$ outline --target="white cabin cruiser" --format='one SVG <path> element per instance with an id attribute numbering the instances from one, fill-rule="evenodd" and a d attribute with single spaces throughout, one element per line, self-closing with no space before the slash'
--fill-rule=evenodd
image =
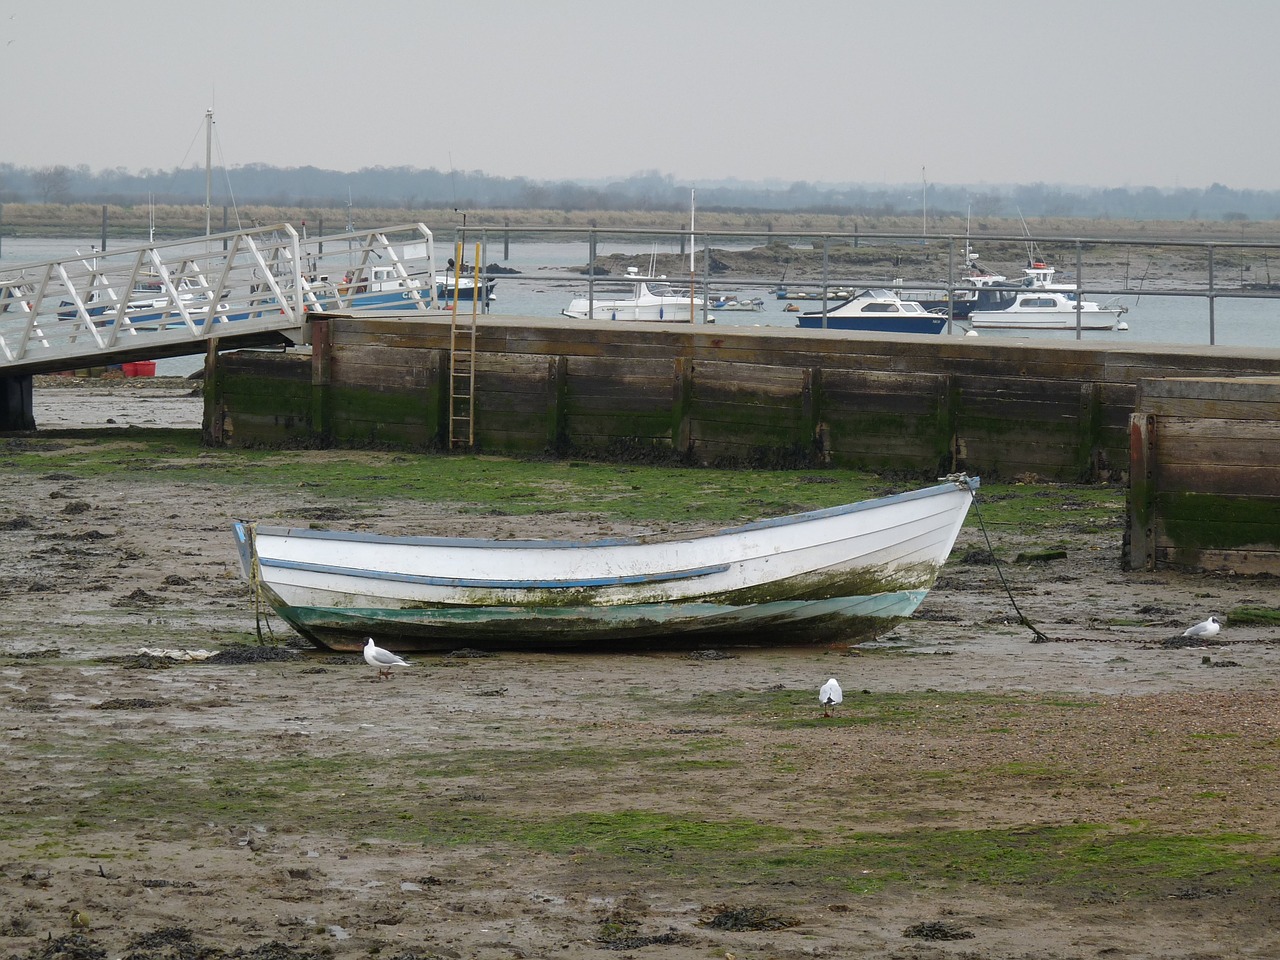
<path id="1" fill-rule="evenodd" d="M 1101 305 L 1094 301 L 1080 298 L 1074 285 L 1053 282 L 1054 268 L 1039 260 L 1033 260 L 1024 271 L 1024 278 L 1015 284 L 1004 284 L 1003 278 L 995 277 L 978 287 L 975 301 L 967 319 L 973 328 L 1121 330 L 1127 329 L 1127 324 L 1116 321 L 1127 311 L 1126 307 L 1114 301 Z"/>
<path id="2" fill-rule="evenodd" d="M 705 306 L 702 298 L 689 296 L 688 291 L 675 288 L 664 276 L 641 276 L 636 267 L 629 267 L 626 278 L 614 281 L 604 280 L 595 284 L 592 296 L 578 296 L 561 312 L 563 316 L 579 319 L 592 319 L 636 321 L 690 322 Z"/>

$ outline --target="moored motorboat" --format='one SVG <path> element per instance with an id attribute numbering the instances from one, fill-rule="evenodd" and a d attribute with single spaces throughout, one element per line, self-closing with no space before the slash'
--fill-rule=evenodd
<path id="1" fill-rule="evenodd" d="M 459 268 L 455 266 L 455 262 L 451 257 L 447 262 L 447 273 L 435 275 L 437 297 L 441 302 L 464 301 L 492 301 L 496 299 L 495 291 L 496 279 L 477 275 L 471 266 L 464 264 Z"/>
<path id="2" fill-rule="evenodd" d="M 431 304 L 432 292 L 429 286 L 424 286 L 421 279 L 400 267 L 366 265 L 350 271 L 340 280 L 335 281 L 326 275 L 304 279 L 307 301 L 320 311 L 345 310 L 371 311 L 402 310 L 409 304 Z"/>
<path id="3" fill-rule="evenodd" d="M 690 322 L 695 319 L 702 319 L 700 313 L 705 304 L 703 298 L 690 296 L 688 291 L 675 288 L 664 276 L 642 276 L 635 267 L 630 267 L 625 278 L 615 281 L 604 280 L 594 285 L 590 294 L 575 297 L 561 315 L 572 318 L 635 321 Z"/>
<path id="4" fill-rule="evenodd" d="M 1007 284 L 999 276 L 978 287 L 967 321 L 975 329 L 1039 329 L 1126 330 L 1128 325 L 1116 322 L 1128 309 L 1117 301 L 1103 305 L 1080 296 L 1074 285 L 1054 283 L 1054 268 L 1039 260 L 1032 260 L 1024 270 L 1024 278 L 1018 284 Z"/>
<path id="5" fill-rule="evenodd" d="M 235 533 L 243 571 L 262 597 L 291 626 L 320 648 L 355 651 L 371 637 L 391 651 L 450 649 L 460 646 L 495 649 L 619 648 L 705 641 L 762 645 L 866 638 L 909 616 L 922 601 L 951 550 L 979 481 L 956 474 L 933 486 L 871 500 L 762 521 L 678 540 L 609 539 L 594 541 L 494 540 L 440 537 L 401 537 L 236 523 Z"/>
<path id="6" fill-rule="evenodd" d="M 975 329 L 1065 329 L 1103 330 L 1127 329 L 1126 325 L 1116 321 L 1127 310 L 1122 306 L 1102 306 L 1093 301 L 1077 300 L 1074 295 L 1051 290 L 1030 290 L 1026 291 L 1008 291 L 1009 297 L 989 301 L 991 305 L 971 310 L 967 322 Z"/>
<path id="7" fill-rule="evenodd" d="M 827 310 L 801 313 L 798 319 L 798 327 L 816 329 L 855 330 L 873 332 L 928 334 L 939 334 L 947 324 L 947 317 L 928 312 L 918 302 L 900 299 L 887 289 L 873 289 L 860 292 L 855 296 Z"/>

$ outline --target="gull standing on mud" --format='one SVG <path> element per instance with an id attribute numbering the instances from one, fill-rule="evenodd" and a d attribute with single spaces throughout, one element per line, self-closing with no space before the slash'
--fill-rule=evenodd
<path id="1" fill-rule="evenodd" d="M 832 716 L 835 707 L 842 702 L 842 690 L 836 678 L 830 678 L 820 689 L 820 701 L 824 708 L 824 717 Z"/>
<path id="2" fill-rule="evenodd" d="M 1209 639 L 1217 635 L 1221 626 L 1221 621 L 1215 616 L 1211 616 L 1206 620 L 1187 629 L 1181 636 L 1196 639 Z"/>
<path id="3" fill-rule="evenodd" d="M 374 639 L 369 637 L 363 651 L 366 662 L 378 669 L 378 680 L 392 679 L 392 668 L 396 666 L 410 666 L 410 664 L 399 656 L 375 645 Z"/>

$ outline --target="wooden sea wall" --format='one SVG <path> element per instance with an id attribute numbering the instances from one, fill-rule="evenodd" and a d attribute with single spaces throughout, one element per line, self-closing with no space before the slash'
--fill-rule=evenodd
<path id="1" fill-rule="evenodd" d="M 1174 374 L 1213 376 L 1280 374 L 1280 352 L 1125 344 L 1123 338 L 1085 343 L 951 337 L 919 337 L 773 328 L 662 324 L 609 324 L 538 318 L 483 318 L 477 332 L 474 415 L 476 449 L 495 453 L 669 457 L 692 463 L 785 466 L 828 464 L 930 477 L 961 468 L 993 478 L 1032 474 L 1057 481 L 1120 478 L 1129 467 L 1129 423 L 1140 380 Z M 206 428 L 213 441 L 243 445 L 370 445 L 436 450 L 448 446 L 450 328 L 447 318 L 314 315 L 312 356 L 241 352 L 222 355 L 208 385 Z"/>
<path id="2" fill-rule="evenodd" d="M 1243 573 L 1280 573 L 1280 377 L 1222 379 L 1211 377 L 1142 380 L 1131 421 L 1130 536 L 1130 566 L 1143 570 L 1165 567 Z"/>

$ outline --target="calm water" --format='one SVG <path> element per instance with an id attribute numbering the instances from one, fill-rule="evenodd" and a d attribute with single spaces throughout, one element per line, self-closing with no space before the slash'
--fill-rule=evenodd
<path id="1" fill-rule="evenodd" d="M 497 299 L 489 305 L 490 314 L 516 316 L 557 316 L 577 293 L 586 293 L 586 280 L 563 278 L 569 268 L 584 266 L 589 256 L 586 242 L 539 242 L 511 243 L 509 259 L 503 261 L 501 241 L 489 244 L 482 260 L 521 270 L 521 277 L 502 277 L 496 289 Z M 1082 339 L 1132 343 L 1141 342 L 1205 345 L 1210 343 L 1209 301 L 1199 297 L 1161 297 L 1136 294 L 1117 298 L 1129 310 L 1121 319 L 1130 329 L 1123 331 L 1083 331 Z M 1231 346 L 1280 347 L 1280 298 L 1217 299 L 1214 309 L 1214 344 Z M 771 283 L 757 286 L 715 287 L 718 293 L 735 293 L 741 298 L 761 297 L 765 302 L 763 312 L 716 312 L 716 325 L 795 327 L 795 314 L 784 311 L 787 302 L 775 299 Z M 980 336 L 1005 339 L 1074 340 L 1076 331 L 1007 331 L 983 330 Z M 652 244 L 598 244 L 597 255 L 617 252 L 642 255 L 652 251 Z M 678 243 L 657 244 L 658 253 L 680 253 Z M 818 303 L 799 301 L 801 310 L 819 309 Z M 672 277 L 673 281 L 684 286 L 689 276 Z M 716 248 L 731 248 L 730 244 L 715 243 Z M 1108 302 L 1113 297 L 1094 297 Z"/>
<path id="2" fill-rule="evenodd" d="M 512 241 L 506 260 L 500 235 L 493 236 L 482 251 L 483 263 L 495 263 L 521 271 L 519 276 L 501 278 L 496 289 L 497 299 L 488 306 L 490 315 L 556 317 L 577 293 L 586 293 L 586 280 L 569 276 L 570 269 L 582 267 L 588 260 L 588 242 Z M 1083 331 L 1082 339 L 1113 342 L 1206 345 L 1210 343 L 1210 311 L 1206 298 L 1153 296 L 1135 294 L 1118 298 L 1129 310 L 1121 319 L 1129 326 L 1125 331 Z M 1280 298 L 1218 299 L 1214 308 L 1212 343 L 1217 345 L 1280 348 Z M 6 265 L 91 254 L 100 240 L 92 238 L 68 239 L 5 238 L 0 249 L 0 271 Z M 734 293 L 742 298 L 761 297 L 765 302 L 763 312 L 723 312 L 715 314 L 718 326 L 795 327 L 795 314 L 784 311 L 786 303 L 773 296 L 771 283 L 757 286 L 715 287 L 717 293 Z M 677 239 L 655 242 L 598 242 L 597 254 L 681 253 Z M 1074 340 L 1076 331 L 987 331 L 980 332 L 982 337 L 1031 340 Z M 441 265 L 453 252 L 452 238 L 439 237 L 435 253 Z M 168 368 L 196 369 L 189 358 L 160 362 Z M 716 242 L 716 248 L 751 247 L 755 242 Z M 801 310 L 817 309 L 817 303 L 800 301 Z M 466 245 L 472 252 L 479 237 L 470 236 Z M 120 250 L 136 244 L 131 240 L 111 247 Z M 685 285 L 688 274 L 671 278 L 678 284 Z"/>

